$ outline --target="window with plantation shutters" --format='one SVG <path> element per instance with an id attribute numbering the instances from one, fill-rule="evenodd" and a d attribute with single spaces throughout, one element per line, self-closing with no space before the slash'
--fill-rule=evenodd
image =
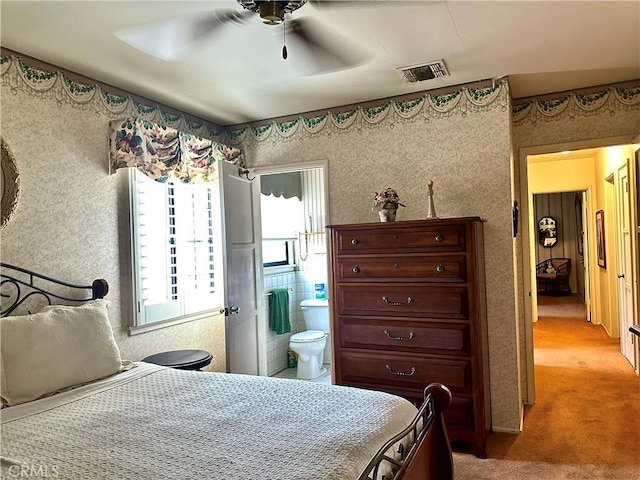
<path id="1" fill-rule="evenodd" d="M 202 184 L 163 183 L 152 180 L 132 168 L 129 172 L 130 216 L 132 239 L 135 326 L 140 326 L 197 314 L 219 307 L 223 304 L 222 252 L 219 189 L 217 184 L 210 183 Z"/>

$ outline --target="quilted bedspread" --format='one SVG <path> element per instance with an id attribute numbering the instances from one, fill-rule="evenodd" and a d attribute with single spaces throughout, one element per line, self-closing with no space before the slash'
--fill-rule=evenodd
<path id="1" fill-rule="evenodd" d="M 416 412 L 415 407 L 405 400 L 385 393 L 292 380 L 229 374 L 182 371 L 140 364 L 116 383 L 83 393 L 71 392 L 60 394 L 64 401 L 53 397 L 2 410 L 2 478 L 20 478 L 19 469 L 33 477 L 86 480 L 96 479 L 141 480 L 180 479 L 263 480 L 355 480 L 379 447 L 411 421 Z"/>

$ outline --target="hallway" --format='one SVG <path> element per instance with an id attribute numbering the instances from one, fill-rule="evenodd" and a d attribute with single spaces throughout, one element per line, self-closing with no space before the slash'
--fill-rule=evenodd
<path id="1" fill-rule="evenodd" d="M 559 296 L 543 295 L 538 295 L 538 319 L 543 320 L 547 318 L 561 318 L 574 319 L 580 321 L 586 321 L 586 307 L 578 295 L 574 294 L 570 295 L 563 295 Z"/>
<path id="2" fill-rule="evenodd" d="M 519 435 L 493 433 L 489 438 L 489 460 L 475 461 L 468 455 L 456 455 L 456 479 L 515 478 L 522 480 L 555 479 L 615 479 L 624 480 L 640 478 L 640 381 L 620 352 L 619 339 L 611 339 L 600 325 L 594 325 L 586 321 L 584 306 L 577 296 L 550 297 L 541 295 L 539 321 L 534 324 L 536 404 L 525 408 L 523 433 Z"/>
<path id="3" fill-rule="evenodd" d="M 589 323 L 585 319 L 586 309 L 577 296 L 562 297 L 540 297 L 539 321 L 534 326 L 534 349 L 537 402 L 525 413 L 525 430 L 532 428 L 548 446 L 540 449 L 544 456 L 552 461 L 560 457 L 564 460 L 571 458 L 571 463 L 615 466 L 639 464 L 640 458 L 640 392 L 638 378 L 620 351 L 619 340 L 610 338 L 602 326 Z"/>

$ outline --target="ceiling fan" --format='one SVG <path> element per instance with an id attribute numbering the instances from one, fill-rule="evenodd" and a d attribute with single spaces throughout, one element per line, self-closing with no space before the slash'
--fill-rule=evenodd
<path id="1" fill-rule="evenodd" d="M 289 18 L 290 15 L 308 3 L 323 7 L 336 5 L 340 6 L 341 2 L 329 0 L 235 0 L 244 10 L 216 9 L 203 15 L 180 17 L 116 32 L 119 38 L 136 48 L 158 58 L 169 61 L 180 59 L 187 55 L 190 48 L 197 48 L 208 37 L 224 28 L 246 25 L 254 17 L 258 16 L 263 24 L 273 26 L 284 25 L 282 57 L 287 60 L 288 54 L 286 43 L 287 36 L 293 37 L 295 43 L 303 47 L 307 58 L 314 66 L 312 74 L 316 74 L 348 69 L 363 63 L 368 58 L 361 48 L 338 33 L 310 17 Z M 355 2 L 343 2 L 342 6 Z"/>
<path id="2" fill-rule="evenodd" d="M 308 0 L 275 1 L 255 0 L 237 0 L 240 5 L 247 10 L 255 13 L 259 13 L 262 22 L 268 25 L 278 25 L 283 22 L 286 14 L 291 13 L 304 5 Z"/>

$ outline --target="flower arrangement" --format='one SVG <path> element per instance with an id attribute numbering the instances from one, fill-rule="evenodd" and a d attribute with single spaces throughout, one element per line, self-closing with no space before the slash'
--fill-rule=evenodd
<path id="1" fill-rule="evenodd" d="M 402 207 L 406 206 L 402 203 L 401 203 L 397 192 L 391 188 L 387 188 L 375 192 L 374 201 L 374 208 L 378 206 L 383 205 L 386 203 L 392 203 Z"/>

